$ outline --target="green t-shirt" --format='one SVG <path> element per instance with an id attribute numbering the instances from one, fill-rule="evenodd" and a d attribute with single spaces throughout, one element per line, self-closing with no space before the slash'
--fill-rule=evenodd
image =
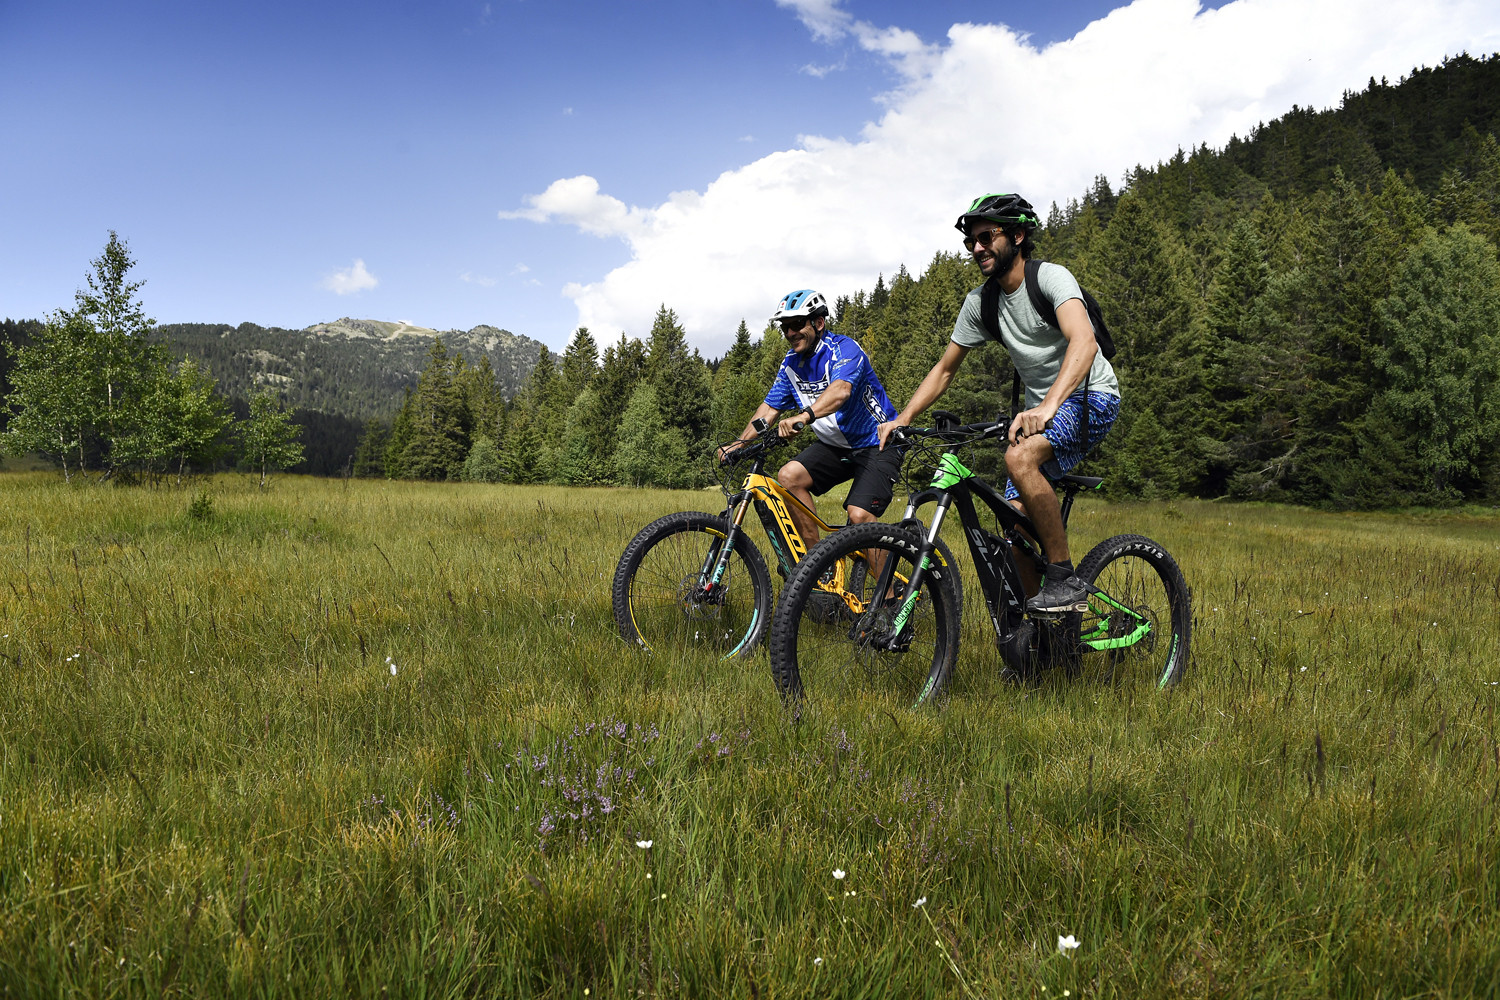
<path id="1" fill-rule="evenodd" d="M 1025 407 L 1030 408 L 1040 405 L 1058 376 L 1067 347 L 1067 340 L 1060 330 L 1047 324 L 1034 310 L 1024 283 L 1014 292 L 1000 294 L 998 305 L 998 318 L 1002 342 L 1018 372 L 1025 390 Z M 967 295 L 955 324 L 952 341 L 964 347 L 976 347 L 992 340 L 981 320 L 981 286 Z M 1069 299 L 1082 299 L 1081 290 L 1075 278 L 1065 267 L 1043 261 L 1038 269 L 1037 282 L 1042 295 L 1056 308 Z M 1119 383 L 1113 368 L 1101 353 L 1096 352 L 1087 381 L 1087 390 L 1120 396 Z"/>

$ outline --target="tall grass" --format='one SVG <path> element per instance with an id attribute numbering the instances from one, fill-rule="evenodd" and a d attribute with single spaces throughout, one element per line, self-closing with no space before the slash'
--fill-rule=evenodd
<path id="1" fill-rule="evenodd" d="M 764 659 L 725 663 L 684 655 L 639 656 L 614 635 L 607 594 L 617 556 L 636 529 L 668 509 L 715 508 L 716 495 L 281 479 L 269 493 L 227 477 L 196 491 L 71 488 L 46 475 L 6 474 L 0 489 L 0 993 L 16 996 L 94 995 L 873 996 L 1496 996 L 1500 964 L 1496 704 L 1500 697 L 1500 517 L 1328 515 L 1277 507 L 1085 504 L 1074 515 L 1075 553 L 1122 530 L 1151 535 L 1175 553 L 1195 593 L 1195 657 L 1183 686 L 1165 696 L 1140 683 L 1003 685 L 981 615 L 969 613 L 954 690 L 941 706 L 916 712 L 874 694 L 812 699 L 797 723 L 776 700 Z"/>

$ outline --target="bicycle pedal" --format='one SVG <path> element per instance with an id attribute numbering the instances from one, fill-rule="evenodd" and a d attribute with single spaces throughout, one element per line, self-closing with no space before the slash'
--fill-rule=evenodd
<path id="1" fill-rule="evenodd" d="M 1089 604 L 1085 601 L 1067 607 L 1051 609 L 1027 609 L 1027 615 L 1032 618 L 1050 621 L 1055 621 L 1070 613 L 1086 612 Z"/>

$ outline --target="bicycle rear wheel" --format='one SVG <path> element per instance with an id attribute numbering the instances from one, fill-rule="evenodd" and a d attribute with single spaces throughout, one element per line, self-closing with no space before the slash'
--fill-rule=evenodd
<path id="1" fill-rule="evenodd" d="M 1107 538 L 1092 549 L 1078 566 L 1077 575 L 1107 595 L 1089 594 L 1089 610 L 1082 615 L 1080 671 L 1113 684 L 1148 677 L 1160 690 L 1180 682 L 1190 656 L 1191 612 L 1189 592 L 1180 568 L 1163 547 L 1145 536 L 1129 534 Z"/>
<path id="2" fill-rule="evenodd" d="M 643 528 L 628 545 L 619 562 L 612 586 L 612 604 L 617 627 L 626 641 L 656 652 L 673 649 L 700 648 L 725 658 L 748 654 L 763 638 L 772 608 L 772 585 L 761 553 L 743 532 L 739 533 L 722 578 L 715 587 L 704 587 L 704 573 L 713 566 L 727 538 L 729 523 L 718 515 L 692 511 L 670 514 Z"/>
<path id="3" fill-rule="evenodd" d="M 913 575 L 921 537 L 892 525 L 873 523 L 845 527 L 826 537 L 800 562 L 782 592 L 771 631 L 770 656 L 774 683 L 785 700 L 801 700 L 808 684 L 830 693 L 845 693 L 858 684 L 916 705 L 931 700 L 944 689 L 957 656 L 962 601 L 955 585 L 959 569 L 940 549 L 929 567 L 908 618 L 898 626 L 906 582 Z M 874 568 L 883 559 L 894 560 L 896 600 L 874 592 L 879 578 Z M 828 593 L 840 562 L 845 566 L 843 595 Z M 874 564 L 863 574 L 853 567 L 864 558 L 861 552 L 873 553 Z"/>

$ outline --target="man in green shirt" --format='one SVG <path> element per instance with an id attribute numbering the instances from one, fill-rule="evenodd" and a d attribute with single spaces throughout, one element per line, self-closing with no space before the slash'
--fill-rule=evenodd
<path id="1" fill-rule="evenodd" d="M 1029 591 L 1041 588 L 1027 603 L 1028 610 L 1046 615 L 1085 610 L 1087 590 L 1074 571 L 1058 499 L 1050 480 L 1067 472 L 1101 441 L 1119 413 L 1120 389 L 1114 370 L 1099 351 L 1077 281 L 1065 267 L 1042 262 L 1036 276 L 1040 292 L 1055 309 L 1057 325 L 1048 324 L 1034 309 L 1025 285 L 1025 262 L 1033 253 L 1032 235 L 1039 221 L 1031 204 L 1016 194 L 996 194 L 977 198 L 955 225 L 965 235 L 964 244 L 987 279 L 999 283 L 997 336 L 1008 352 L 1025 389 L 1024 408 L 1013 417 L 1008 433 L 1006 498 L 1031 518 L 1048 562 L 1044 581 L 1025 579 Z M 897 418 L 878 427 L 882 448 L 896 426 L 907 426 L 946 391 L 969 349 L 996 338 L 982 323 L 981 287 L 967 294 L 949 345 Z"/>

